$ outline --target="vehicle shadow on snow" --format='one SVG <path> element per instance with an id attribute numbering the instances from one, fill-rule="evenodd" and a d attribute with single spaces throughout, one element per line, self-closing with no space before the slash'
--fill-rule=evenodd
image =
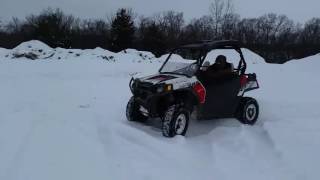
<path id="1" fill-rule="evenodd" d="M 217 119 L 203 120 L 199 120 L 193 119 L 190 121 L 188 130 L 187 135 L 189 137 L 195 137 L 204 135 L 208 134 L 214 130 L 215 129 L 221 127 L 240 127 L 241 125 L 242 124 L 235 119 L 233 118 L 229 118 L 227 119 Z"/>
<path id="2" fill-rule="evenodd" d="M 160 134 L 161 136 L 161 131 L 162 123 L 160 118 L 157 118 L 153 119 L 149 119 L 145 122 L 128 122 L 128 125 L 139 130 L 144 132 L 154 137 L 159 137 Z"/>
<path id="3" fill-rule="evenodd" d="M 197 120 L 194 118 L 192 118 L 189 123 L 188 131 L 187 132 L 186 137 L 195 137 L 208 134 L 216 128 L 219 127 L 240 127 L 241 123 L 237 120 L 233 118 L 226 119 L 222 119 L 202 120 Z M 150 119 L 143 123 L 139 123 L 135 122 L 133 123 L 129 123 L 130 126 L 138 129 L 145 132 L 150 135 L 153 136 L 157 137 L 161 136 L 161 134 L 162 122 L 160 118 L 156 118 L 154 119 Z"/>

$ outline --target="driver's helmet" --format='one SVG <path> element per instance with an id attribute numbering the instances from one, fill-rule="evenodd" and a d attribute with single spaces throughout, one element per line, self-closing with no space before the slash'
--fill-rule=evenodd
<path id="1" fill-rule="evenodd" d="M 215 64 L 223 64 L 227 63 L 226 56 L 222 55 L 220 55 L 216 57 Z"/>

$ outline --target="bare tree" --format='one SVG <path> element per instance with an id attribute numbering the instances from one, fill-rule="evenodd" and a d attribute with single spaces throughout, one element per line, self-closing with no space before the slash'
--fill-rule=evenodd
<path id="1" fill-rule="evenodd" d="M 221 37 L 222 31 L 222 24 L 225 24 L 225 21 L 229 21 L 232 16 L 234 13 L 234 8 L 232 0 L 214 0 L 210 5 L 209 9 L 210 15 L 212 18 L 212 24 L 214 31 L 215 36 L 217 37 Z"/>
<path id="2" fill-rule="evenodd" d="M 190 43 L 201 40 L 210 40 L 214 38 L 213 33 L 213 29 L 211 25 L 212 19 L 210 16 L 204 16 L 198 19 L 194 19 L 184 28 L 183 37 L 183 41 L 186 43 Z"/>
<path id="3" fill-rule="evenodd" d="M 18 18 L 14 17 L 13 17 L 11 21 L 6 25 L 6 31 L 10 33 L 16 33 L 20 32 L 22 23 L 21 22 Z"/>
<path id="4" fill-rule="evenodd" d="M 302 41 L 307 42 L 311 44 L 317 44 L 320 40 L 320 18 L 312 18 L 312 19 L 306 22 L 301 37 L 302 35 Z"/>
<path id="5" fill-rule="evenodd" d="M 171 34 L 172 35 L 178 34 L 181 30 L 184 24 L 184 22 L 183 13 L 179 12 L 169 11 L 167 11 L 156 15 L 154 18 L 157 24 L 162 27 L 165 32 L 169 35 Z"/>
<path id="6" fill-rule="evenodd" d="M 181 36 L 182 30 L 184 26 L 184 20 L 183 13 L 179 12 L 169 11 L 167 11 L 160 14 L 156 14 L 158 15 L 154 16 L 154 19 L 156 23 L 159 27 L 162 32 L 163 32 L 165 37 L 164 41 L 168 48 L 171 48 L 179 44 L 180 44 L 179 40 Z"/>
<path id="7" fill-rule="evenodd" d="M 66 15 L 59 9 L 54 9 L 48 8 L 40 13 L 39 15 L 31 15 L 26 18 L 26 22 L 28 29 L 30 29 L 32 36 L 32 38 L 41 40 L 47 43 L 51 46 L 56 47 L 56 46 L 65 47 L 69 47 L 70 41 L 70 35 L 75 19 L 72 15 Z"/>

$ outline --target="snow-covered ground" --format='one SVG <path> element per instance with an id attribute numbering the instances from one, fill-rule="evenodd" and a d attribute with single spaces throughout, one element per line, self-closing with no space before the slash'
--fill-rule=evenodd
<path id="1" fill-rule="evenodd" d="M 37 41 L 33 41 L 21 45 L 12 50 L 0 49 L 0 180 L 55 180 L 59 179 L 94 180 L 154 180 L 162 179 L 207 180 L 217 179 L 222 180 L 244 179 L 275 180 L 318 180 L 320 176 L 320 110 L 320 81 L 319 77 L 320 55 L 309 57 L 302 60 L 295 60 L 283 65 L 273 65 L 264 63 L 263 59 L 248 50 L 244 52 L 249 65 L 249 71 L 257 73 L 261 88 L 248 94 L 257 98 L 260 104 L 261 112 L 258 123 L 254 127 L 242 125 L 235 119 L 225 119 L 206 121 L 192 121 L 186 137 L 164 138 L 156 122 L 144 124 L 127 122 L 125 115 L 125 106 L 131 95 L 128 86 L 129 78 L 136 73 L 151 73 L 157 71 L 164 58 L 156 59 L 151 53 L 132 50 L 115 53 L 98 48 L 91 50 L 80 50 L 52 49 Z M 14 54 L 28 53 L 33 52 L 42 59 L 32 60 L 24 58 L 13 58 Z"/>

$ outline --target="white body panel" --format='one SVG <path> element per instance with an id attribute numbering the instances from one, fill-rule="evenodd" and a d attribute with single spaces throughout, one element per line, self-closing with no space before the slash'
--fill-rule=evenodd
<path id="1" fill-rule="evenodd" d="M 191 77 L 183 76 L 185 75 L 169 74 L 154 74 L 156 75 L 146 76 L 148 77 L 138 78 L 138 79 L 144 82 L 146 82 L 154 84 L 159 84 L 163 83 L 168 84 L 172 84 L 174 90 L 190 87 L 197 82 L 198 82 L 198 80 L 195 76 Z"/>

